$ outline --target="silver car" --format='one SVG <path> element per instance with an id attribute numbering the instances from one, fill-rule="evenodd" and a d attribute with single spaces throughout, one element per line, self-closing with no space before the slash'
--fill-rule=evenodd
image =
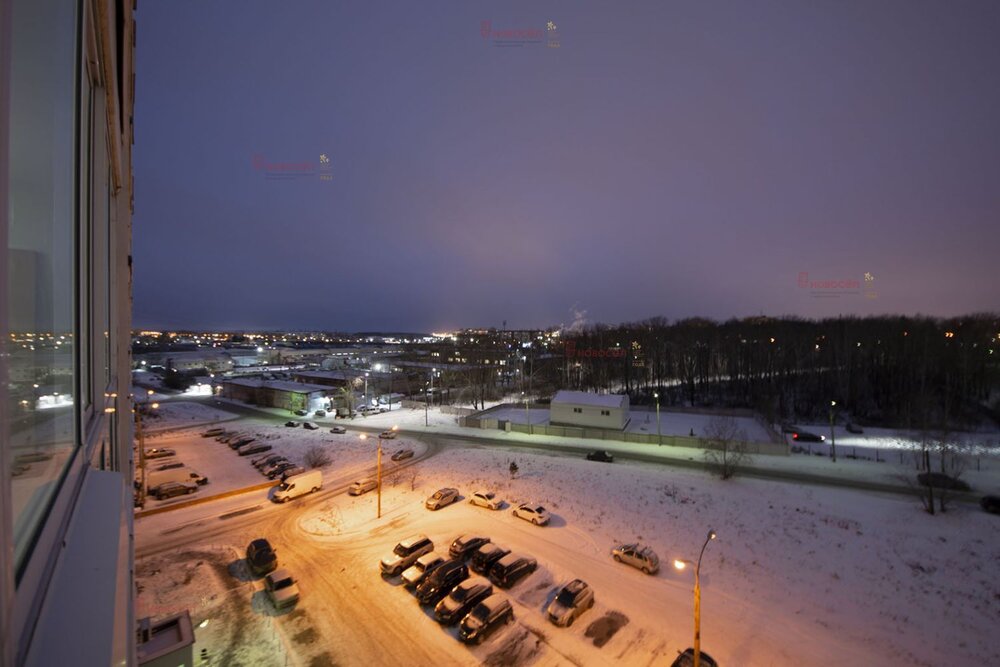
<path id="1" fill-rule="evenodd" d="M 469 502 L 474 505 L 486 508 L 492 510 L 496 510 L 500 509 L 503 503 L 503 500 L 497 497 L 494 492 L 479 491 L 472 494 Z"/>
<path id="2" fill-rule="evenodd" d="M 265 578 L 265 591 L 275 608 L 280 609 L 294 605 L 299 600 L 300 594 L 297 584 L 288 571 L 284 569 L 277 569 L 268 574 Z"/>
<path id="3" fill-rule="evenodd" d="M 650 547 L 639 544 L 623 544 L 615 547 L 612 551 L 612 556 L 615 561 L 627 564 L 641 570 L 646 574 L 655 574 L 659 569 L 659 560 L 657 555 Z"/>
<path id="4" fill-rule="evenodd" d="M 377 488 L 378 484 L 377 480 L 370 478 L 356 481 L 350 486 L 348 491 L 349 495 L 360 495 L 366 492 Z"/>
<path id="5" fill-rule="evenodd" d="M 553 624 L 562 627 L 567 627 L 573 624 L 576 618 L 594 605 L 594 593 L 590 586 L 580 579 L 575 579 L 562 587 L 547 608 L 546 615 Z"/>
<path id="6" fill-rule="evenodd" d="M 402 573 L 402 579 L 405 587 L 412 588 L 419 584 L 424 578 L 437 567 L 447 561 L 444 557 L 436 553 L 432 552 L 423 555 L 411 566 Z"/>
<path id="7" fill-rule="evenodd" d="M 432 510 L 436 510 L 446 506 L 458 500 L 459 494 L 458 490 L 453 488 L 442 488 L 437 491 L 425 501 L 425 508 Z"/>

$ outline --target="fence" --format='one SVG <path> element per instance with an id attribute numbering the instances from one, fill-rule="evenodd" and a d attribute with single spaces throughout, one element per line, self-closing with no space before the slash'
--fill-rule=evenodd
<path id="1" fill-rule="evenodd" d="M 538 424 L 529 425 L 488 417 L 491 411 L 513 406 L 513 404 L 504 404 L 487 410 L 459 417 L 459 426 L 489 430 L 502 430 L 519 433 L 623 442 L 657 445 L 661 443 L 668 446 L 699 448 L 705 448 L 704 440 L 696 437 L 668 435 L 658 436 L 654 434 L 634 433 L 619 430 Z M 784 456 L 789 454 L 789 447 L 783 442 L 746 442 L 747 452 L 751 454 Z M 754 416 L 753 411 L 747 411 L 745 416 Z M 709 412 L 703 414 L 715 414 Z"/>

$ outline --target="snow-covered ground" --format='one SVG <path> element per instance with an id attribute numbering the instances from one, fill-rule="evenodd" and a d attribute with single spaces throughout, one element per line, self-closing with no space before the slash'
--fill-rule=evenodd
<path id="1" fill-rule="evenodd" d="M 323 653 L 334 664 L 666 664 L 691 643 L 692 572 L 671 569 L 672 558 L 696 558 L 709 527 L 719 534 L 706 550 L 702 570 L 702 644 L 723 666 L 1000 664 L 1000 651 L 991 634 L 1000 617 L 1000 588 L 993 573 L 1000 558 L 1000 520 L 964 505 L 935 518 L 924 514 L 915 499 L 739 478 L 724 482 L 702 473 L 639 463 L 604 464 L 519 450 L 448 446 L 416 466 L 419 476 L 386 482 L 382 499 L 383 517 L 375 519 L 373 493 L 358 497 L 340 495 L 262 513 L 257 528 L 213 537 L 214 548 L 239 550 L 261 530 L 277 545 L 280 564 L 298 576 L 304 593 L 297 612 L 309 619 L 310 643 L 291 645 L 290 664 L 307 664 Z M 379 578 L 376 562 L 401 538 L 425 532 L 441 551 L 460 533 L 479 532 L 505 546 L 539 558 L 539 570 L 510 590 L 518 622 L 471 650 L 459 644 L 452 630 L 442 630 L 397 582 Z M 457 486 L 465 497 L 482 487 L 494 490 L 509 501 L 532 500 L 545 504 L 555 515 L 549 527 L 537 527 L 510 516 L 509 507 L 494 513 L 462 502 L 434 513 L 423 509 L 422 499 L 441 486 Z M 542 615 L 555 587 L 576 576 L 585 579 L 595 590 L 598 604 L 570 628 L 555 628 Z M 658 551 L 664 569 L 653 578 L 611 560 L 608 552 L 617 541 L 642 541 Z M 260 634 L 252 631 L 243 635 L 199 636 L 199 643 L 216 655 Z M 162 599 L 152 590 L 184 588 L 175 575 L 140 578 L 147 599 Z M 190 588 L 161 607 L 204 604 L 207 592 Z M 228 613 L 264 616 L 269 611 L 244 591 L 241 610 Z M 279 618 L 278 637 L 294 636 L 298 619 Z M 234 575 L 209 591 L 240 584 Z M 512 459 L 521 469 L 515 480 L 507 472 Z M 258 664 L 285 664 L 278 659 Z"/>
<path id="2" fill-rule="evenodd" d="M 836 447 L 840 453 L 849 453 L 856 447 L 859 455 L 874 458 L 876 449 L 882 454 L 887 451 L 905 450 L 912 451 L 920 445 L 921 438 L 920 433 L 904 429 L 866 428 L 862 434 L 849 433 L 843 425 L 835 425 L 833 432 Z M 1000 432 L 994 431 L 971 432 L 961 431 L 950 435 L 950 439 L 956 445 L 961 447 L 971 455 L 1000 454 Z M 795 427 L 824 437 L 825 441 L 821 443 L 795 443 L 802 447 L 821 452 L 830 453 L 831 435 L 829 424 L 800 424 Z M 790 435 L 787 435 L 788 443 L 794 443 Z"/>

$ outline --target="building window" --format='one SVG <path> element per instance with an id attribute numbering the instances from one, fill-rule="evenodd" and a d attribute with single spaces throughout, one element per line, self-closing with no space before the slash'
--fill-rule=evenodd
<path id="1" fill-rule="evenodd" d="M 582 408 L 573 408 L 574 413 L 582 413 Z"/>
<path id="2" fill-rule="evenodd" d="M 610 411 L 608 410 L 601 410 L 602 417 L 603 416 L 610 416 Z"/>
<path id="3" fill-rule="evenodd" d="M 81 173 L 78 167 L 78 146 L 83 146 L 77 122 L 86 123 L 88 108 L 80 109 L 79 91 L 81 67 L 77 52 L 79 19 L 75 3 L 52 0 L 23 0 L 13 3 L 11 86 L 10 90 L 9 217 L 7 243 L 7 326 L 9 341 L 8 409 L 10 436 L 5 446 L 14 465 L 10 504 L 1 510 L 10 513 L 14 529 L 13 545 L 18 576 L 47 517 L 80 440 L 78 429 L 77 365 L 81 352 L 76 327 L 78 217 Z"/>

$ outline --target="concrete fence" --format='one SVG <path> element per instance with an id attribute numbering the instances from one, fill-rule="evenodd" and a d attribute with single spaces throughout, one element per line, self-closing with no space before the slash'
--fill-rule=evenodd
<path id="1" fill-rule="evenodd" d="M 658 445 L 697 448 L 705 448 L 706 444 L 705 440 L 697 437 L 638 433 L 617 430 L 540 424 L 529 425 L 488 417 L 491 411 L 505 406 L 496 406 L 492 409 L 458 417 L 459 426 L 489 430 L 503 430 L 509 432 L 586 439 Z M 746 442 L 747 453 L 761 455 L 789 455 L 789 447 L 783 442 Z M 753 411 L 746 411 L 746 416 L 754 417 Z"/>

